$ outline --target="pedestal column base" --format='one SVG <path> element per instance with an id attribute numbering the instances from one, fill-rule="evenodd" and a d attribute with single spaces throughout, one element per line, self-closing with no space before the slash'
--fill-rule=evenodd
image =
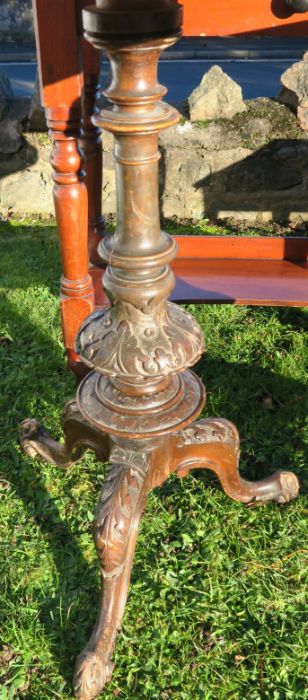
<path id="1" fill-rule="evenodd" d="M 180 477 L 186 476 L 193 469 L 210 469 L 217 475 L 225 492 L 233 499 L 251 505 L 272 500 L 278 503 L 286 503 L 298 495 L 299 485 L 295 475 L 287 471 L 281 471 L 261 481 L 252 482 L 242 479 L 239 473 L 239 438 L 235 426 L 227 420 L 214 418 L 201 420 L 178 432 L 150 439 L 136 440 L 111 437 L 89 425 L 80 412 L 76 402 L 69 402 L 63 414 L 64 445 L 51 438 L 41 425 L 34 420 L 26 420 L 21 424 L 20 433 L 21 444 L 29 456 L 38 455 L 61 467 L 67 466 L 77 459 L 85 449 L 92 448 L 100 460 L 109 459 L 109 467 L 98 503 L 94 523 L 94 538 L 102 576 L 102 589 L 98 617 L 90 640 L 77 659 L 74 680 L 75 695 L 83 700 L 92 700 L 100 694 L 112 675 L 113 665 L 112 656 L 117 634 L 120 627 L 126 602 L 139 524 L 146 502 L 149 491 L 159 486 L 174 472 Z"/>

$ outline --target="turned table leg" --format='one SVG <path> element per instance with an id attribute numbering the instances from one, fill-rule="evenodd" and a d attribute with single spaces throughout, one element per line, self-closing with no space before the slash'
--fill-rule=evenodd
<path id="1" fill-rule="evenodd" d="M 78 357 L 74 349 L 74 338 L 81 323 L 95 307 L 94 291 L 91 277 L 88 272 L 88 226 L 87 191 L 83 180 L 84 174 L 82 170 L 82 155 L 79 149 L 78 142 L 80 131 L 80 122 L 71 118 L 71 109 L 57 109 L 47 108 L 46 113 L 50 134 L 54 141 L 54 146 L 51 156 L 51 162 L 53 169 L 55 211 L 59 233 L 59 238 L 63 273 L 60 282 L 61 294 L 60 298 L 62 323 L 64 342 L 67 351 L 70 367 L 74 370 L 82 369 L 78 361 Z"/>
<path id="2" fill-rule="evenodd" d="M 78 35 L 78 13 L 75 1 L 69 0 L 62 0 L 60 9 L 57 3 L 40 0 L 33 0 L 33 6 L 42 102 L 45 108 L 46 118 L 54 145 L 51 158 L 53 169 L 55 207 L 61 254 L 63 275 L 61 281 L 61 314 L 64 343 L 66 348 L 70 367 L 77 372 L 85 373 L 74 350 L 74 339 L 81 322 L 95 307 L 94 292 L 91 278 L 88 273 L 88 211 L 87 190 L 84 182 L 83 159 L 78 143 L 81 133 L 81 114 L 82 74 L 80 56 L 80 39 Z"/>

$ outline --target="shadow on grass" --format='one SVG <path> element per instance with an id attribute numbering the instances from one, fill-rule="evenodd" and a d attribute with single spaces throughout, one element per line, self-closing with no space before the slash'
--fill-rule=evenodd
<path id="1" fill-rule="evenodd" d="M 48 339 L 8 304 L 5 309 L 13 324 L 19 327 L 20 337 L 28 336 L 34 338 L 38 348 L 43 349 L 44 363 L 48 370 L 45 376 L 37 375 L 35 357 L 29 356 L 27 367 L 29 384 L 20 384 L 21 374 L 17 368 L 14 382 L 7 397 L 7 410 L 4 415 L 10 415 L 10 393 L 19 394 L 18 411 L 13 414 L 15 425 L 10 421 L 6 446 L 2 443 L 2 471 L 5 478 L 12 483 L 29 514 L 39 526 L 52 552 L 55 566 L 58 572 L 57 589 L 53 598 L 49 600 L 42 596 L 41 605 L 41 616 L 47 634 L 52 641 L 52 648 L 61 672 L 67 681 L 71 682 L 71 671 L 67 669 L 85 641 L 95 619 L 98 596 L 98 575 L 85 560 L 72 527 L 61 516 L 58 508 L 44 483 L 43 467 L 39 461 L 32 461 L 21 453 L 17 445 L 17 427 L 19 422 L 33 412 L 33 398 L 37 395 L 36 418 L 48 424 L 48 412 L 54 412 L 54 405 L 61 406 L 74 393 L 73 384 L 64 364 Z M 227 386 L 227 393 L 220 401 L 220 409 L 223 415 L 236 422 L 244 438 L 243 450 L 242 475 L 249 479 L 261 478 L 278 468 L 292 468 L 301 476 L 294 463 L 293 452 L 304 448 L 299 427 L 306 417 L 305 388 L 301 382 L 278 376 L 268 370 L 222 361 L 206 356 L 197 366 L 197 373 L 205 379 L 211 377 L 207 383 L 209 393 L 214 394 Z M 80 609 L 76 605 L 63 634 L 63 628 L 55 613 L 53 621 L 50 616 L 50 611 L 57 611 L 60 599 L 65 610 L 75 597 L 81 595 Z M 7 360 L 11 359 L 12 364 L 20 362 L 12 344 L 7 345 Z M 67 482 L 63 494 L 68 500 L 69 508 L 75 510 L 76 502 L 71 498 Z M 176 482 L 162 486 L 162 497 L 176 489 Z M 271 410 L 265 410 L 262 406 L 265 396 L 272 396 L 273 405 Z M 252 402 L 253 406 L 247 428 L 247 409 Z M 87 612 L 83 626 L 80 621 L 85 608 Z M 150 562 L 155 566 L 156 556 L 152 552 Z M 201 476 L 199 471 L 198 477 L 208 481 L 208 475 Z M 133 581 L 140 576 L 138 570 L 133 576 Z M 257 433 L 257 447 L 253 444 Z M 256 424 L 251 435 L 252 422 Z M 78 480 L 77 472 L 73 481 Z"/>
<path id="2" fill-rule="evenodd" d="M 0 289 L 26 289 L 34 285 L 36 287 L 47 286 L 54 295 L 59 295 L 59 280 L 61 272 L 60 259 L 56 224 L 52 222 L 37 222 L 33 225 L 22 222 L 16 225 L 8 221 L 0 221 L 1 268 Z"/>
<path id="3" fill-rule="evenodd" d="M 79 620 L 84 616 L 86 628 L 90 617 L 88 611 L 93 609 L 93 624 L 98 593 L 97 586 L 98 572 L 87 563 L 79 545 L 77 536 L 80 519 L 75 527 L 69 518 L 64 518 L 57 504 L 58 499 L 46 486 L 46 469 L 54 473 L 57 469 L 36 459 L 32 460 L 23 453 L 18 443 L 18 424 L 28 416 L 37 417 L 56 437 L 60 437 L 60 412 L 67 400 L 75 395 L 75 381 L 67 370 L 64 355 L 50 340 L 25 318 L 17 314 L 9 303 L 4 303 L 11 327 L 16 327 L 20 338 L 27 338 L 28 345 L 24 354 L 19 354 L 15 342 L 8 342 L 1 348 L 2 364 L 6 372 L 7 390 L 3 392 L 1 404 L 2 424 L 0 452 L 1 456 L 1 477 L 10 484 L 23 502 L 27 517 L 38 525 L 53 559 L 56 571 L 54 590 L 51 599 L 43 593 L 39 602 L 41 612 L 40 617 L 60 671 L 67 682 L 71 685 L 72 675 L 71 666 L 76 655 L 86 641 L 86 632 Z M 70 493 L 71 487 L 78 483 L 78 474 L 75 467 L 71 467 L 69 478 L 64 478 L 62 496 L 67 502 L 68 513 L 77 512 L 80 505 Z M 60 607 L 67 611 L 81 593 L 81 610 L 74 604 L 68 621 L 61 620 Z M 87 532 L 89 523 L 83 521 L 83 527 Z M 1 385 L 6 384 L 2 377 Z"/>
<path id="4" fill-rule="evenodd" d="M 288 326 L 296 330 L 308 330 L 308 315 L 302 309 L 294 307 L 292 310 L 281 307 L 277 307 L 276 312 L 279 320 L 283 325 Z"/>
<path id="5" fill-rule="evenodd" d="M 39 601 L 41 619 L 59 670 L 67 683 L 71 684 L 73 659 L 81 649 L 94 624 L 98 600 L 98 571 L 89 564 L 82 551 L 78 539 L 80 531 L 89 532 L 89 526 L 79 519 L 78 510 L 84 506 L 71 495 L 71 486 L 79 483 L 78 466 L 72 468 L 70 478 L 62 481 L 68 516 L 72 514 L 72 524 L 62 515 L 56 502 L 45 483 L 46 470 L 55 470 L 25 456 L 18 447 L 17 428 L 20 421 L 29 416 L 37 417 L 58 438 L 60 433 L 58 409 L 75 393 L 74 381 L 66 369 L 63 349 L 44 332 L 15 308 L 3 294 L 0 304 L 0 316 L 9 320 L 14 342 L 7 342 L 0 349 L 2 368 L 2 408 L 1 469 L 5 479 L 10 482 L 23 502 L 28 516 L 36 521 L 50 549 L 57 573 L 55 590 L 52 598 L 42 595 Z M 243 440 L 242 475 L 249 479 L 260 478 L 279 468 L 291 468 L 302 478 L 294 455 L 305 450 L 301 429 L 307 414 L 306 390 L 302 382 L 275 374 L 268 369 L 237 363 L 231 363 L 206 355 L 198 364 L 196 371 L 204 380 L 210 396 L 218 396 L 217 411 L 237 424 Z M 29 284 L 50 288 L 56 294 L 54 286 L 58 278 L 59 266 L 55 253 L 55 237 L 40 233 L 35 237 L 32 228 L 17 247 L 17 236 L 4 241 L 10 264 L 4 269 L 6 287 L 26 289 Z M 301 311 L 283 310 L 278 311 L 285 323 L 302 322 Z M 133 573 L 133 582 L 145 575 L 147 588 L 158 591 L 158 584 L 137 566 Z M 159 493 L 161 498 L 181 488 L 176 481 L 166 482 Z M 156 567 L 158 550 L 153 548 L 145 554 L 149 567 Z M 71 613 L 64 625 L 59 614 L 60 603 L 66 611 L 75 600 Z M 95 492 L 91 494 L 91 508 L 98 495 L 98 483 L 94 475 Z M 264 400 L 267 396 L 271 398 L 270 408 L 265 408 Z M 32 261 L 29 271 L 29 255 Z"/>

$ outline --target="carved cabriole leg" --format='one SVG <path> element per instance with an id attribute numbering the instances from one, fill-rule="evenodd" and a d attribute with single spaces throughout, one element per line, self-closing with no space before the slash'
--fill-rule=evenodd
<path id="1" fill-rule="evenodd" d="M 87 191 L 83 181 L 84 175 L 82 168 L 82 155 L 78 145 L 78 139 L 80 132 L 80 118 L 72 116 L 72 110 L 65 108 L 47 108 L 46 115 L 50 134 L 55 143 L 51 156 L 51 163 L 53 167 L 54 193 L 54 200 L 59 236 L 63 274 L 61 278 L 61 313 L 64 342 L 71 368 L 78 370 L 79 359 L 74 349 L 74 341 L 76 333 L 81 323 L 95 308 L 94 291 L 91 277 L 88 272 L 87 215 Z"/>
<path id="2" fill-rule="evenodd" d="M 86 647 L 77 659 L 74 680 L 75 695 L 85 700 L 89 700 L 98 696 L 112 675 L 113 665 L 111 658 L 118 629 L 123 615 L 127 594 L 139 522 L 145 503 L 144 484 L 149 463 L 147 455 L 115 447 L 111 453 L 109 469 L 96 511 L 94 530 L 94 536 L 101 569 L 102 581 L 102 589 L 99 613 L 94 630 Z"/>
<path id="3" fill-rule="evenodd" d="M 97 251 L 98 245 L 105 231 L 104 220 L 102 213 L 102 180 L 103 174 L 101 129 L 93 124 L 92 117 L 97 111 L 95 104 L 99 88 L 100 68 L 100 53 L 82 38 L 82 48 L 84 79 L 82 107 L 82 132 L 79 140 L 85 159 L 85 180 L 88 196 L 88 237 L 89 259 L 92 264 L 103 266 L 103 262 Z"/>
<path id="4" fill-rule="evenodd" d="M 174 469 L 180 477 L 184 477 L 193 469 L 209 469 L 215 472 L 219 479 L 226 494 L 235 500 L 250 504 L 273 500 L 279 503 L 286 503 L 297 496 L 299 491 L 299 484 L 295 475 L 287 471 L 279 471 L 267 478 L 256 482 L 250 482 L 242 479 L 239 473 L 239 436 L 236 428 L 229 420 L 210 418 L 195 423 L 178 434 L 178 439 L 174 454 Z"/>
<path id="5" fill-rule="evenodd" d="M 105 461 L 108 457 L 110 440 L 107 435 L 94 429 L 86 423 L 78 408 L 76 401 L 67 402 L 62 415 L 62 425 L 64 436 L 64 443 L 60 443 L 52 438 L 40 423 L 34 419 L 27 419 L 22 422 L 19 427 L 19 435 L 21 444 L 26 453 L 32 457 L 40 456 L 50 463 L 55 464 L 60 467 L 67 467 L 78 459 L 89 448 L 94 451 L 98 459 Z"/>
<path id="6" fill-rule="evenodd" d="M 146 504 L 147 493 L 157 482 L 157 470 L 160 462 L 165 460 L 167 446 L 150 452 L 141 452 L 142 446 L 137 450 L 127 446 L 114 445 L 111 451 L 109 468 L 96 510 L 94 529 L 94 537 L 102 575 L 102 588 L 99 612 L 94 630 L 87 645 L 77 659 L 74 680 L 74 689 L 76 696 L 85 700 L 90 700 L 98 696 L 111 677 L 113 669 L 112 656 L 117 634 L 122 621 L 128 590 L 140 519 Z"/>

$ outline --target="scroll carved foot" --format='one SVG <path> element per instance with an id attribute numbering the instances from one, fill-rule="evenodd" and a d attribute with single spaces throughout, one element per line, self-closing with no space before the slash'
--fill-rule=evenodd
<path id="1" fill-rule="evenodd" d="M 75 695 L 83 700 L 90 700 L 99 696 L 105 686 L 111 679 L 113 671 L 114 665 L 102 654 L 85 649 L 79 656 L 77 660 L 74 681 L 74 689 Z"/>
<path id="2" fill-rule="evenodd" d="M 87 448 L 92 449 L 99 459 L 103 461 L 107 459 L 109 446 L 109 437 L 92 428 L 86 423 L 79 410 L 75 401 L 70 401 L 65 407 L 62 417 L 62 424 L 65 440 L 64 444 L 60 443 L 53 439 L 40 423 L 33 419 L 27 419 L 22 422 L 19 428 L 20 441 L 23 448 L 28 455 L 32 457 L 40 456 L 50 463 L 55 464 L 60 467 L 66 467 L 78 459 Z"/>
<path id="3" fill-rule="evenodd" d="M 111 452 L 109 468 L 97 507 L 94 525 L 94 537 L 102 575 L 102 589 L 99 613 L 92 635 L 88 643 L 77 659 L 74 680 L 75 695 L 83 700 L 91 700 L 99 695 L 112 676 L 113 666 L 111 659 L 118 630 L 121 623 L 126 602 L 139 522 L 146 503 L 147 484 L 151 459 L 149 454 L 134 451 L 130 449 L 114 446 Z"/>
<path id="4" fill-rule="evenodd" d="M 239 438 L 237 430 L 233 424 L 227 420 L 210 418 L 196 422 L 189 427 L 179 433 L 175 453 L 176 473 L 181 477 L 186 476 L 190 470 L 198 468 L 206 468 L 215 472 L 221 482 L 223 489 L 232 499 L 246 503 L 251 504 L 273 500 L 279 503 L 286 503 L 297 497 L 299 490 L 299 483 L 297 478 L 292 472 L 284 471 L 279 471 L 267 478 L 256 482 L 252 482 L 242 479 L 239 473 Z"/>

